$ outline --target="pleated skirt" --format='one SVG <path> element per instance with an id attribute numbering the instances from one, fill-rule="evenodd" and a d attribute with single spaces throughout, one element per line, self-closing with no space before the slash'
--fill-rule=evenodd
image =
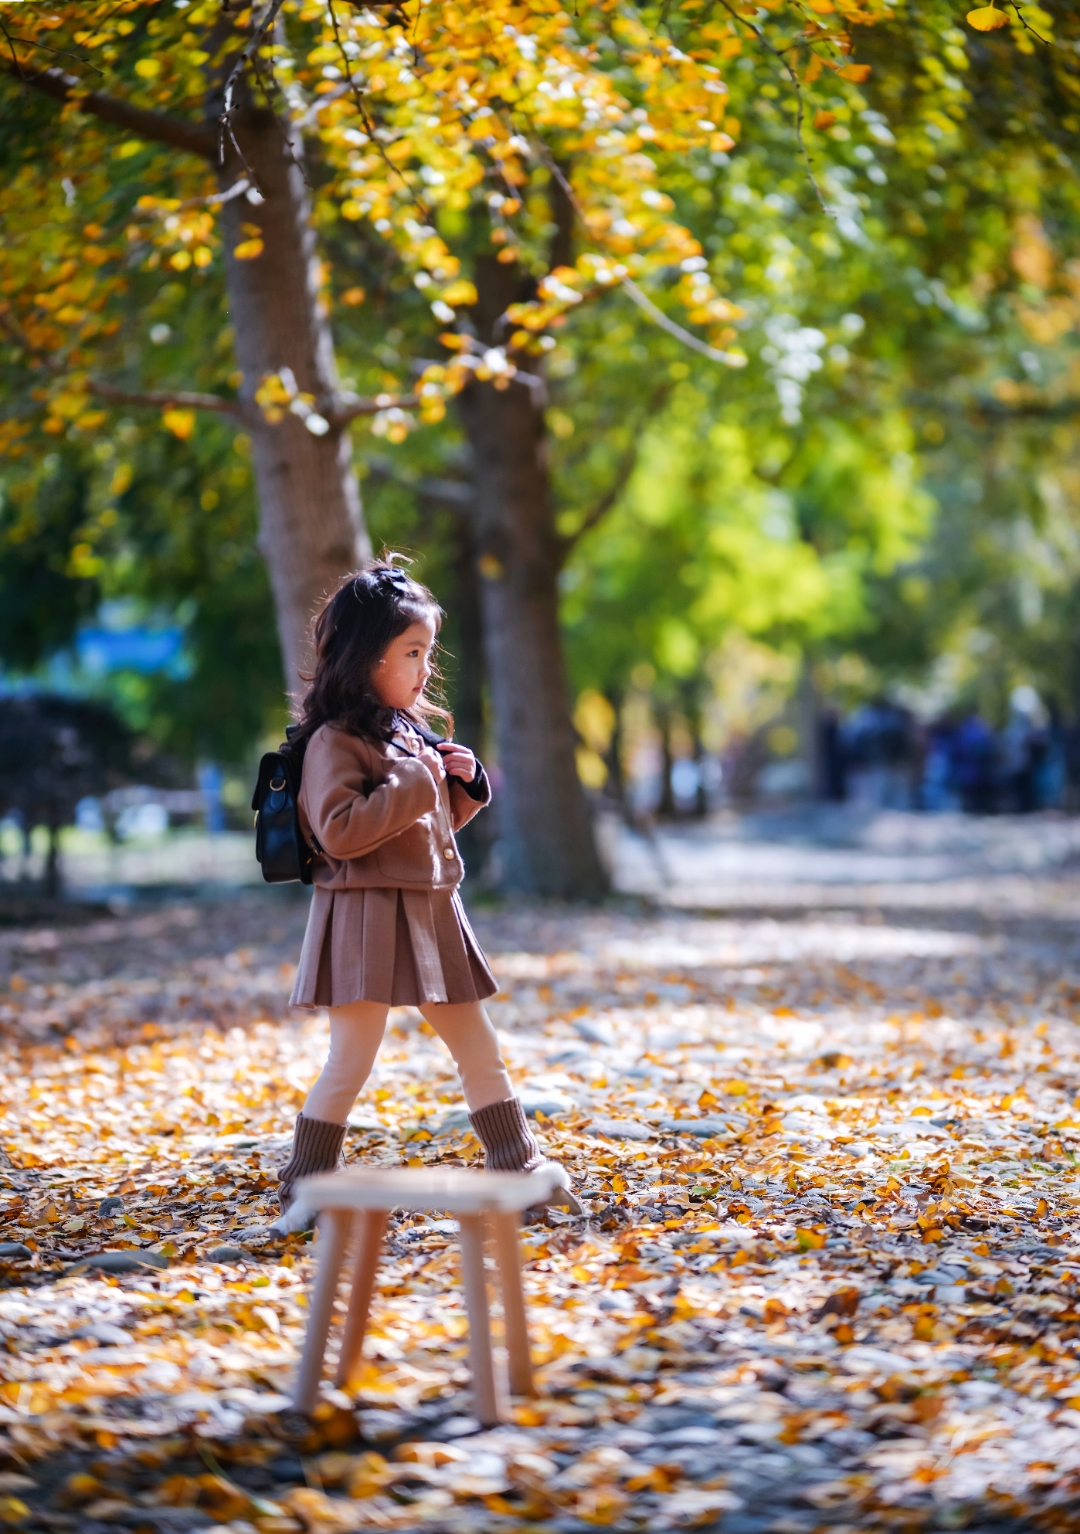
<path id="1" fill-rule="evenodd" d="M 365 1000 L 400 1006 L 437 1002 L 461 1003 L 479 1001 L 496 993 L 498 987 L 469 923 L 457 890 L 381 888 L 331 890 L 315 886 L 291 1004 L 300 1007 L 334 1007 Z"/>

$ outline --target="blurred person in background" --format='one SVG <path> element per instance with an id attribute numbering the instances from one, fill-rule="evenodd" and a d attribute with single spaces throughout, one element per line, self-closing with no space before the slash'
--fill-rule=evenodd
<path id="1" fill-rule="evenodd" d="M 832 707 L 827 707 L 820 718 L 818 759 L 819 771 L 819 795 L 824 801 L 838 803 L 847 799 L 847 763 L 844 745 L 843 723 L 839 711 Z"/>
<path id="2" fill-rule="evenodd" d="M 909 809 L 913 805 L 914 724 L 910 711 L 880 695 L 859 709 L 849 720 L 844 732 L 847 779 L 851 802 L 868 808 Z"/>
<path id="3" fill-rule="evenodd" d="M 998 743 L 992 730 L 976 711 L 972 710 L 961 719 L 952 737 L 951 754 L 954 780 L 963 812 L 970 814 L 989 814 L 997 810 L 997 789 L 999 774 L 999 760 Z"/>
<path id="4" fill-rule="evenodd" d="M 953 712 L 947 711 L 931 723 L 926 733 L 923 768 L 920 791 L 920 807 L 933 814 L 960 810 L 960 798 L 954 756 L 954 743 L 959 721 Z"/>

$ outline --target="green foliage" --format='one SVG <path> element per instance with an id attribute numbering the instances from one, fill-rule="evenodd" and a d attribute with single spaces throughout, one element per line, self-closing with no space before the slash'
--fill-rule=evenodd
<path id="1" fill-rule="evenodd" d="M 70 647 L 79 626 L 92 618 L 102 600 L 125 599 L 134 618 L 181 618 L 185 627 L 185 674 L 181 678 L 120 672 L 87 683 L 120 706 L 129 722 L 183 760 L 205 757 L 242 763 L 259 737 L 283 728 L 279 654 L 265 570 L 257 554 L 255 508 L 246 454 L 235 449 L 233 432 L 218 426 L 200 433 L 193 446 L 129 420 L 120 422 L 113 443 L 99 443 L 95 451 L 59 448 L 38 461 L 33 479 L 12 473 L 0 478 L 4 496 L 0 518 L 0 664 L 15 671 L 34 672 L 55 652 Z"/>
<path id="2" fill-rule="evenodd" d="M 999 691 L 1027 677 L 1068 700 L 1080 692 L 1073 641 L 1078 485 L 1068 401 L 1080 392 L 1075 12 L 1062 6 L 1023 12 L 1056 46 L 1035 43 L 1019 15 L 993 34 L 963 29 L 951 5 L 872 7 L 877 24 L 857 27 L 859 67 L 841 67 L 804 13 L 776 5 L 754 19 L 708 20 L 697 7 L 639 5 L 631 19 L 592 10 L 555 44 L 547 7 L 525 8 L 544 49 L 588 44 L 600 99 L 622 92 L 633 112 L 603 142 L 571 107 L 519 107 L 562 155 L 589 214 L 573 254 L 619 253 L 614 220 L 628 213 L 658 238 L 625 251 L 652 298 L 689 328 L 749 358 L 742 372 L 723 371 L 656 326 L 614 283 L 581 282 L 582 302 L 549 305 L 550 328 L 520 362 L 546 372 L 558 531 L 572 543 L 563 586 L 576 685 L 618 690 L 643 662 L 673 685 L 704 681 L 718 645 L 739 632 L 786 653 L 861 657 L 867 689 L 895 680 L 965 688 L 985 672 Z M 217 237 L 207 165 L 95 123 L 11 85 L 0 91 L 0 157 L 13 310 L 27 335 L 0 350 L 7 460 L 0 474 L 0 660 L 30 668 L 69 637 L 104 595 L 185 616 L 192 671 L 186 681 L 123 679 L 128 713 L 176 750 L 235 758 L 280 713 L 268 589 L 255 553 L 256 518 L 246 462 L 219 418 L 174 413 L 170 430 L 140 411 L 109 412 L 83 391 L 88 367 L 122 387 L 236 391 Z M 487 145 L 456 96 L 438 136 L 411 121 L 413 88 L 395 61 L 393 99 L 369 98 L 406 173 L 356 145 L 353 104 L 340 94 L 308 126 L 317 225 L 344 384 L 362 395 L 405 393 L 440 350 L 433 295 L 452 295 L 460 334 L 468 334 L 470 263 L 495 240 L 517 249 L 525 278 L 551 255 L 551 175 L 544 161 L 510 158 L 501 126 Z M 461 521 L 423 487 L 469 474 L 452 407 L 411 436 L 402 410 L 354 427 L 360 457 L 384 460 L 365 484 L 374 542 L 411 550 L 450 610 L 448 671 L 455 690 Z M 93 8 L 111 88 L 145 105 L 197 120 L 213 60 L 184 29 L 213 20 L 203 3 L 183 17 L 134 5 Z M 276 66 L 305 92 L 340 65 L 322 6 L 290 4 Z M 687 65 L 684 96 L 651 62 L 649 35 L 722 61 L 724 132 L 699 132 L 689 107 L 702 83 Z M 807 175 L 796 134 L 796 93 L 781 61 L 754 38 L 757 25 L 802 74 Z M 491 69 L 520 69 L 511 52 L 485 59 L 472 88 L 493 90 Z M 509 213 L 499 165 L 520 175 L 520 216 Z M 663 130 L 651 140 L 629 125 L 651 112 Z M 416 215 L 419 194 L 429 199 L 438 241 Z M 51 7 L 75 28 L 90 8 Z M 378 30 L 390 54 L 398 20 Z M 466 7 L 464 29 L 487 23 Z M 441 89 L 432 70 L 417 91 Z"/>
<path id="3" fill-rule="evenodd" d="M 93 614 L 101 593 L 96 579 L 76 576 L 71 569 L 71 550 L 78 544 L 86 516 L 90 472 L 74 455 L 53 454 L 38 464 L 34 476 L 18 479 L 8 486 L 8 495 L 0 504 L 0 658 L 6 665 L 23 670 L 34 669 L 48 654 L 69 644 L 79 623 Z"/>
<path id="4" fill-rule="evenodd" d="M 130 483 L 116 497 L 117 531 L 104 588 L 107 595 L 134 597 L 146 612 L 161 609 L 184 616 L 190 673 L 179 681 L 165 677 L 127 678 L 124 700 L 138 725 L 187 759 L 201 756 L 242 763 L 261 736 L 282 731 L 286 720 L 280 689 L 280 658 L 267 577 L 256 547 L 257 520 L 244 438 L 236 450 L 233 429 L 216 425 L 199 433 L 195 448 L 157 430 L 136 441 Z M 127 477 L 120 465 L 113 469 L 113 482 Z"/>
<path id="5" fill-rule="evenodd" d="M 589 362 L 622 332 L 624 364 L 640 348 L 639 397 L 658 376 L 691 377 L 702 404 L 690 406 L 685 386 L 645 435 L 635 477 L 615 513 L 580 545 L 568 575 L 566 605 L 575 680 L 617 692 L 642 659 L 662 678 L 706 674 L 709 656 L 731 630 L 840 661 L 865 694 L 891 683 L 919 684 L 931 705 L 961 690 L 998 714 L 1011 687 L 1027 679 L 1069 705 L 1080 693 L 1077 649 L 1069 631 L 1076 587 L 1075 532 L 1080 513 L 1073 431 L 1054 424 L 1077 410 L 1080 216 L 1076 175 L 1045 107 L 1062 89 L 1060 52 L 1013 55 L 1017 106 L 1002 133 L 1000 79 L 1006 60 L 999 37 L 973 44 L 944 18 L 929 18 L 950 70 L 934 69 L 931 45 L 907 27 L 873 29 L 859 46 L 876 67 L 868 84 L 828 101 L 828 120 L 806 132 L 828 217 L 792 159 L 792 125 L 779 98 L 760 95 L 761 60 L 731 72 L 732 111 L 755 111 L 755 127 L 732 156 L 691 152 L 666 184 L 684 220 L 702 241 L 714 287 L 744 311 L 735 323 L 750 360 L 744 374 L 720 376 L 625 321 L 603 337 L 583 313 L 560 336 L 560 352 L 579 348 L 555 388 L 559 407 L 578 424 L 594 413 L 601 364 Z M 561 443 L 560 492 L 575 506 L 585 499 Z M 569 445 L 580 463 L 587 458 L 577 430 Z"/>
<path id="6" fill-rule="evenodd" d="M 829 419 L 792 443 L 770 423 L 740 422 L 733 407 L 717 425 L 708 399 L 685 387 L 646 435 L 630 490 L 601 532 L 584 544 L 568 573 L 565 607 L 576 681 L 601 690 L 621 690 L 642 660 L 673 680 L 697 674 L 732 629 L 785 649 L 854 638 L 873 625 L 864 597 L 865 578 L 914 550 L 929 524 L 931 501 L 912 484 L 911 458 L 890 448 L 888 422 L 880 441 L 864 440 Z M 786 458 L 782 489 L 763 476 L 779 452 Z"/>

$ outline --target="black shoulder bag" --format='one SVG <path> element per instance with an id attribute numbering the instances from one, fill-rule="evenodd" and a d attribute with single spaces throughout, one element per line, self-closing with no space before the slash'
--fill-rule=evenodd
<path id="1" fill-rule="evenodd" d="M 264 754 L 260 763 L 258 777 L 252 801 L 256 831 L 256 857 L 261 866 L 264 880 L 270 883 L 299 881 L 306 885 L 312 884 L 312 867 L 318 848 L 308 844 L 301 832 L 298 809 L 305 745 L 294 746 L 291 741 L 296 727 L 287 728 L 287 739 L 277 751 Z"/>

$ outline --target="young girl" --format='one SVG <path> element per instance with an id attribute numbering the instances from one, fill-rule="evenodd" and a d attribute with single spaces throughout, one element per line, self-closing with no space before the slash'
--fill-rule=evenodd
<path id="1" fill-rule="evenodd" d="M 457 894 L 464 871 L 453 835 L 491 800 L 488 778 L 471 750 L 430 733 L 425 724 L 431 717 L 453 720 L 424 695 L 443 612 L 430 592 L 386 559 L 343 581 L 315 623 L 316 664 L 295 742 L 307 742 L 299 804 L 301 829 L 316 853 L 313 894 L 292 1005 L 330 1010 L 329 1056 L 296 1121 L 292 1155 L 280 1174 L 279 1199 L 285 1225 L 295 1180 L 335 1169 L 341 1156 L 347 1116 L 374 1063 L 391 1006 L 415 1005 L 445 1042 L 457 1065 L 473 1128 L 485 1148 L 487 1168 L 529 1172 L 549 1167 L 514 1092 L 482 1002 L 498 989 Z M 582 1212 L 562 1167 L 562 1189 L 555 1201 Z"/>

